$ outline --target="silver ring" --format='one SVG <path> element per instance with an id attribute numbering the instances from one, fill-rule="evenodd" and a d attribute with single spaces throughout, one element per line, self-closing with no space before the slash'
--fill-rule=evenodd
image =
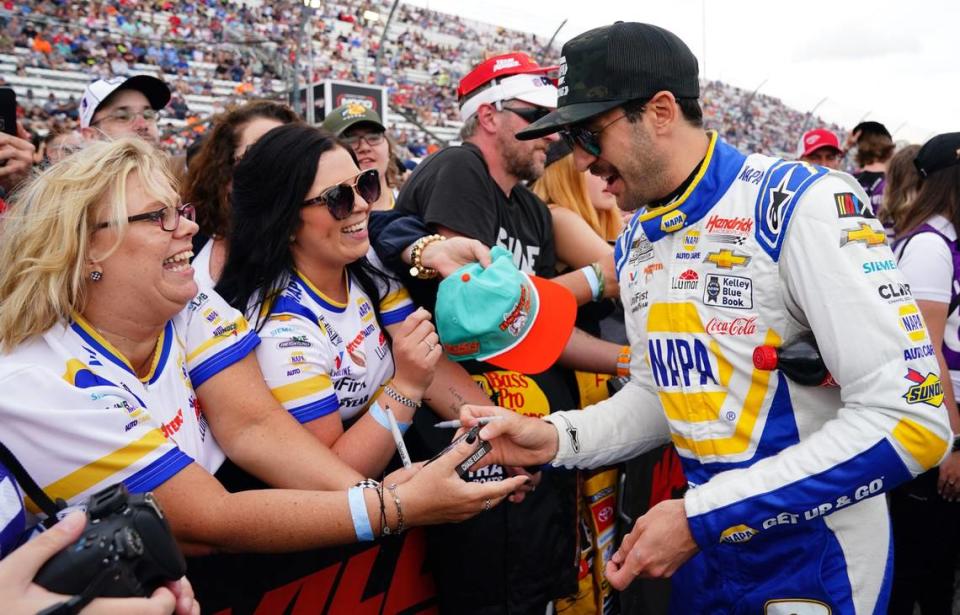
<path id="1" fill-rule="evenodd" d="M 482 511 L 484 512 L 490 510 L 492 503 L 490 499 L 485 499 L 483 502 L 482 507 Z"/>
<path id="2" fill-rule="evenodd" d="M 428 352 L 432 352 L 432 351 L 435 347 L 435 345 L 425 340 L 424 339 L 424 343 L 428 346 Z"/>

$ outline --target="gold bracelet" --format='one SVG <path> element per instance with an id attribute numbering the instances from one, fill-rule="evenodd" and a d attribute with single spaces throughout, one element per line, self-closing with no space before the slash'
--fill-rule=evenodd
<path id="1" fill-rule="evenodd" d="M 409 271 L 410 275 L 419 279 L 433 279 L 439 277 L 439 272 L 435 269 L 424 266 L 422 262 L 422 251 L 430 244 L 437 241 L 441 241 L 445 239 L 444 235 L 434 234 L 422 237 L 414 243 L 411 253 L 411 267 Z"/>

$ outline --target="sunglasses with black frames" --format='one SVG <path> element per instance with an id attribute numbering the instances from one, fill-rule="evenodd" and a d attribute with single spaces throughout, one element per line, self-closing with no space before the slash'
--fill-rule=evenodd
<path id="1" fill-rule="evenodd" d="M 358 174 L 352 181 L 343 183 L 324 189 L 319 196 L 303 201 L 302 206 L 325 205 L 334 219 L 343 220 L 350 216 L 355 206 L 354 191 L 366 202 L 371 205 L 379 199 L 381 194 L 381 186 L 379 178 L 379 172 L 375 169 L 369 169 Z"/>
<path id="2" fill-rule="evenodd" d="M 551 110 L 543 107 L 515 107 L 503 106 L 502 109 L 514 113 L 523 119 L 528 123 L 532 123 L 542 118 L 551 113 Z"/>

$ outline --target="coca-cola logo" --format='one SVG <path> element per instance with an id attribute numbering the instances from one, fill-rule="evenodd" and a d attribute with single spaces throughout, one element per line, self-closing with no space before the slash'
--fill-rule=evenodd
<path id="1" fill-rule="evenodd" d="M 757 317 L 753 316 L 751 317 L 740 317 L 729 320 L 725 320 L 715 317 L 710 320 L 706 326 L 706 333 L 713 335 L 728 335 L 735 336 L 755 334 Z"/>

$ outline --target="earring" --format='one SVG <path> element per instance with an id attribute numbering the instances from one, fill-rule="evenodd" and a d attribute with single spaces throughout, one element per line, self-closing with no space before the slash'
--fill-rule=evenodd
<path id="1" fill-rule="evenodd" d="M 103 276 L 102 272 L 98 270 L 95 270 L 90 273 L 90 277 L 92 281 L 96 282 L 101 280 Z"/>

